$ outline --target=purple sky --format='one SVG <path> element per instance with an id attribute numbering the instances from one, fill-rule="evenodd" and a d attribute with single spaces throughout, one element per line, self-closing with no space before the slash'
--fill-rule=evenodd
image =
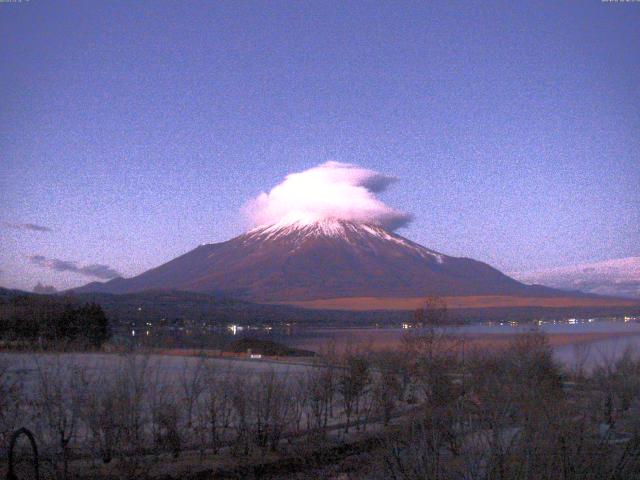
<path id="1" fill-rule="evenodd" d="M 640 3 L 564 2 L 263 2 L 73 2 L 36 0 L 0 5 L 0 286 L 31 289 L 38 281 L 64 289 L 119 272 L 129 277 L 205 243 L 222 241 L 242 232 L 246 225 L 240 213 L 245 202 L 281 182 L 284 176 L 331 160 L 355 164 L 401 178 L 380 198 L 391 207 L 414 214 L 414 221 L 398 233 L 443 253 L 478 258 L 506 271 L 525 271 L 640 254 Z"/>

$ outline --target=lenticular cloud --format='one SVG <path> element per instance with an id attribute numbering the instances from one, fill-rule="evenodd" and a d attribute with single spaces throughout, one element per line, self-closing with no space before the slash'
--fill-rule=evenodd
<path id="1" fill-rule="evenodd" d="M 388 206 L 376 198 L 375 194 L 384 191 L 396 178 L 350 164 L 330 161 L 307 170 L 287 175 L 284 181 L 267 193 L 262 193 L 248 203 L 244 209 L 254 225 L 268 225 L 283 222 L 311 222 L 330 219 L 344 220 L 359 223 L 374 224 L 390 230 L 396 229 L 405 225 L 411 220 L 411 216 Z"/>

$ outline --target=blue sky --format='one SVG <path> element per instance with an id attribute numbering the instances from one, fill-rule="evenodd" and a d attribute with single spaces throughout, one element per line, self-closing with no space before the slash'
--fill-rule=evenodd
<path id="1" fill-rule="evenodd" d="M 390 206 L 414 214 L 414 221 L 398 233 L 443 253 L 480 259 L 506 271 L 522 271 L 640 255 L 640 4 L 585 2 L 133 2 L 36 1 L 0 4 L 0 285 L 29 289 L 39 281 L 64 289 L 93 280 L 83 268 L 99 263 L 130 277 L 204 243 L 223 241 L 247 228 L 240 211 L 245 202 L 282 181 L 285 175 L 331 160 L 355 164 L 400 178 L 381 198 Z M 54 259 L 73 263 L 77 269 L 52 269 Z M 36 231 L 22 224 L 46 226 L 51 231 Z M 35 255 L 52 260 L 47 263 L 28 260 Z"/>

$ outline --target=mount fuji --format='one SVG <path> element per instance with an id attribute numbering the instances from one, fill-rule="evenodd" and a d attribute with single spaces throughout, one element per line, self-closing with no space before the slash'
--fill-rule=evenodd
<path id="1" fill-rule="evenodd" d="M 490 295 L 539 296 L 552 297 L 568 293 L 537 285 L 525 285 L 482 262 L 467 258 L 451 257 L 424 247 L 377 225 L 358 223 L 336 219 L 283 222 L 256 228 L 225 242 L 203 245 L 164 264 L 131 278 L 116 278 L 106 282 L 94 282 L 74 290 L 75 292 L 132 293 L 150 290 L 177 290 L 210 293 L 223 293 L 233 297 L 259 302 L 282 302 L 347 297 L 413 297 L 431 295 L 455 296 Z"/>

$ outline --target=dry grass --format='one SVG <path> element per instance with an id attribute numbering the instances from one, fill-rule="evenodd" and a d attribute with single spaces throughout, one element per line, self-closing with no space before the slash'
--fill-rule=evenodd
<path id="1" fill-rule="evenodd" d="M 380 352 L 391 351 L 398 351 L 403 345 L 405 332 L 391 332 L 387 330 L 372 330 L 368 332 L 357 332 L 349 333 L 333 339 L 335 351 L 341 352 L 351 349 Z M 464 338 L 464 347 L 467 352 L 478 351 L 498 351 L 504 349 L 522 333 L 464 333 L 455 337 L 459 343 Z M 574 345 L 582 345 L 629 336 L 630 332 L 588 332 L 582 333 L 573 332 L 569 333 L 546 333 L 549 345 L 553 348 Z M 327 339 L 316 339 L 312 338 L 297 342 L 295 346 L 312 350 L 321 348 Z"/>
<path id="2" fill-rule="evenodd" d="M 640 301 L 631 299 L 605 298 L 553 297 L 529 297 L 492 295 L 490 296 L 458 296 L 442 297 L 449 309 L 480 308 L 536 307 L 558 308 L 575 307 L 631 307 L 640 306 Z M 312 309 L 324 309 L 358 311 L 387 310 L 413 310 L 424 304 L 425 297 L 409 297 L 405 298 L 391 297 L 386 298 L 376 297 L 348 297 L 346 298 L 335 298 L 304 301 L 278 302 L 272 302 Z"/>

